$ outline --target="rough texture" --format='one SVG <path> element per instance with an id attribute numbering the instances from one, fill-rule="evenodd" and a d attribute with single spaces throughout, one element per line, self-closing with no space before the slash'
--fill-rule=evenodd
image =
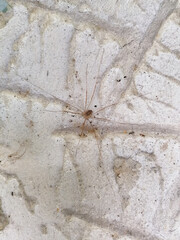
<path id="1" fill-rule="evenodd" d="M 180 240 L 180 144 L 179 140 L 180 122 L 180 20 L 179 1 L 171 0 L 89 1 L 76 0 L 70 1 L 52 0 L 28 1 L 23 0 L 4 3 L 0 11 L 0 166 L 0 240 L 7 240 L 92 240 L 96 239 L 109 240 Z"/>

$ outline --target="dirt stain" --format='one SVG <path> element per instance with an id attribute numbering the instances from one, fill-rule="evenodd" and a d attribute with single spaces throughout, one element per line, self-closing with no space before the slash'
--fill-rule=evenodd
<path id="1" fill-rule="evenodd" d="M 3 213 L 2 207 L 2 203 L 0 199 L 0 231 L 3 231 L 8 224 L 9 224 L 9 220 L 7 216 Z"/>

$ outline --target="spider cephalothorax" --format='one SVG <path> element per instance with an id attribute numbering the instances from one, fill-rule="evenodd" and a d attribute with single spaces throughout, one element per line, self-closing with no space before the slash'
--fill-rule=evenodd
<path id="1" fill-rule="evenodd" d="M 88 110 L 84 112 L 83 111 L 82 115 L 84 118 L 88 120 L 88 119 L 92 117 L 93 113 L 93 111 L 92 110 Z"/>

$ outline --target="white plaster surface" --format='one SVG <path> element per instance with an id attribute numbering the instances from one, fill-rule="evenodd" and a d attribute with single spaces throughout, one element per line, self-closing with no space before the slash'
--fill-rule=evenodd
<path id="1" fill-rule="evenodd" d="M 118 0 L 97 1 L 83 0 L 50 0 L 32 1 L 18 0 L 9 2 L 8 12 L 0 13 L 0 216 L 0 240 L 180 240 L 180 234 L 180 73 L 180 2 L 176 0 Z M 92 110 L 88 119 L 87 110 Z"/>

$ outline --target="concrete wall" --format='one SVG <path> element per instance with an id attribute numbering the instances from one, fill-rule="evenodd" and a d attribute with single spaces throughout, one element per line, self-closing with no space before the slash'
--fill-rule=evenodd
<path id="1" fill-rule="evenodd" d="M 0 5 L 0 154 L 0 240 L 180 240 L 180 145 L 179 141 L 180 117 L 180 2 L 176 0 L 70 0 L 48 0 L 32 1 L 19 0 L 7 2 L 2 1 L 4 5 Z"/>

